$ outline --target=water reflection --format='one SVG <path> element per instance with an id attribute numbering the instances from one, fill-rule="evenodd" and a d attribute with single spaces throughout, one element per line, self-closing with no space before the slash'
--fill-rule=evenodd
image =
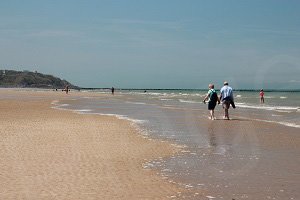
<path id="1" fill-rule="evenodd" d="M 215 148 L 217 147 L 217 139 L 215 133 L 215 127 L 213 122 L 210 122 L 208 126 L 208 130 L 209 142 L 210 147 Z"/>

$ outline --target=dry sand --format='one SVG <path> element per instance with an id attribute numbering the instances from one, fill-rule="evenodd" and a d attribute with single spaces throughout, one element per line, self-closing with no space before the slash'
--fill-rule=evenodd
<path id="1" fill-rule="evenodd" d="M 176 185 L 168 182 L 151 170 L 143 169 L 142 164 L 147 160 L 170 156 L 178 151 L 173 146 L 166 142 L 155 140 L 149 140 L 141 137 L 128 121 L 122 120 L 107 116 L 87 115 L 82 115 L 63 110 L 51 109 L 52 100 L 71 98 L 72 94 L 68 96 L 60 92 L 38 92 L 22 91 L 0 90 L 0 119 L 0 199 L 85 199 L 166 199 L 183 190 Z"/>

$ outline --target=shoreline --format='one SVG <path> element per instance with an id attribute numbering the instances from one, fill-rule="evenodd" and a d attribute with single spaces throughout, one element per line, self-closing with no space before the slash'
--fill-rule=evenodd
<path id="1" fill-rule="evenodd" d="M 206 118 L 206 110 L 193 108 L 186 111 L 184 107 L 178 108 L 173 105 L 172 110 L 173 116 L 184 113 L 188 113 L 189 117 L 187 123 L 191 122 L 189 127 L 186 127 L 182 133 L 177 136 L 179 144 L 187 144 L 187 148 L 182 151 L 180 155 L 165 159 L 163 165 L 160 160 L 149 163 L 151 169 L 157 169 L 162 172 L 161 175 L 177 183 L 182 187 L 188 188 L 196 194 L 195 190 L 201 191 L 201 195 L 197 196 L 198 199 L 204 194 L 203 200 L 209 197 L 214 197 L 218 199 L 238 199 L 242 198 L 257 199 L 273 198 L 280 199 L 292 198 L 296 199 L 299 195 L 295 188 L 297 174 L 296 161 L 295 157 L 300 154 L 296 147 L 300 145 L 299 137 L 297 133 L 298 129 L 294 127 L 288 127 L 278 123 L 250 118 L 245 118 L 239 114 L 243 111 L 234 112 L 233 120 L 217 120 L 212 122 Z M 103 101 L 100 99 L 95 100 L 102 102 L 100 105 L 96 104 L 91 109 L 95 108 L 96 113 L 116 113 L 128 115 L 137 119 L 150 119 L 148 118 L 139 118 L 140 115 L 130 115 L 130 112 L 137 112 L 138 108 L 155 117 L 155 113 L 151 113 L 155 108 L 148 109 L 141 99 L 132 96 L 120 95 L 121 96 L 110 97 Z M 168 138 L 167 135 L 159 135 L 164 132 L 161 128 L 159 132 L 153 127 L 151 128 L 158 133 L 150 133 L 150 137 L 158 138 L 172 142 L 173 138 Z M 122 112 L 122 109 L 126 109 L 127 104 L 121 103 L 124 101 L 139 106 L 131 107 L 129 112 Z M 86 106 L 77 106 L 88 104 L 89 101 L 83 101 L 75 106 L 70 106 L 70 109 L 83 108 Z M 194 134 L 195 143 L 190 143 L 185 139 L 189 137 L 184 135 Z M 193 148 L 193 145 L 202 144 L 200 140 L 209 142 L 208 146 L 203 146 L 199 148 Z M 163 121 L 159 121 L 158 126 L 168 123 L 176 123 L 176 121 Z M 118 104 L 108 102 L 116 98 L 122 101 Z M 190 127 L 195 127 L 198 133 L 189 133 Z M 165 114 L 163 109 L 169 110 L 169 107 L 160 107 L 159 111 Z M 289 171 L 282 176 L 280 172 L 285 170 Z M 101 110 L 101 104 L 104 104 L 104 110 Z M 63 102 L 68 104 L 68 100 Z M 110 110 L 112 105 L 114 109 Z M 287 163 L 283 166 L 281 163 Z M 105 110 L 107 105 L 108 110 Z"/>
<path id="2" fill-rule="evenodd" d="M 51 108 L 51 103 L 58 98 L 67 99 L 73 96 L 54 92 L 2 91 L 2 95 L 8 95 L 8 99 L 1 99 L 0 109 L 2 116 L 0 121 L 2 129 L 1 133 L 2 139 L 0 153 L 0 168 L 2 176 L 0 197 L 6 199 L 22 198 L 27 199 L 124 199 L 166 199 L 187 192 L 179 186 L 164 179 L 153 170 L 144 169 L 142 164 L 160 157 L 169 157 L 177 153 L 178 149 L 167 142 L 154 139 L 150 140 L 144 138 L 132 127 L 128 121 L 109 116 L 89 115 L 80 115 L 69 111 Z"/>
<path id="3" fill-rule="evenodd" d="M 64 144 L 69 147 L 68 154 L 61 155 L 79 165 L 85 163 L 83 168 L 89 168 L 93 172 L 111 169 L 106 173 L 102 174 L 98 180 L 105 176 L 105 181 L 112 181 L 111 188 L 100 186 L 90 194 L 95 196 L 97 192 L 106 195 L 103 199 L 123 199 L 112 185 L 114 184 L 125 193 L 126 199 L 167 199 L 171 198 L 200 199 L 214 198 L 221 199 L 238 199 L 242 198 L 257 199 L 275 198 L 280 199 L 297 199 L 300 195 L 297 188 L 299 170 L 297 170 L 300 140 L 297 128 L 287 127 L 280 124 L 258 120 L 248 120 L 239 115 L 240 111 L 234 114 L 235 119 L 229 121 L 225 120 L 207 120 L 205 109 L 189 110 L 189 119 L 197 132 L 191 143 L 181 143 L 179 139 L 175 144 L 188 144 L 183 150 L 173 144 L 173 138 L 162 137 L 158 135 L 145 136 L 139 132 L 129 119 L 119 119 L 115 116 L 84 112 L 80 115 L 80 110 L 75 110 L 76 107 L 52 109 L 56 100 L 60 100 L 62 104 L 75 100 L 79 97 L 94 98 L 96 102 L 102 99 L 109 101 L 113 98 L 126 98 L 126 96 L 94 93 L 72 93 L 68 95 L 60 92 L 50 92 L 8 91 L 4 92 L 0 90 L 1 98 L 1 103 L 11 104 L 15 98 L 14 114 L 5 108 L 5 104 L 0 104 L 0 111 L 14 116 L 3 128 L 3 121 L 7 120 L 5 115 L 2 115 L 1 128 L 6 131 L 14 127 L 20 129 L 26 120 L 30 122 L 25 124 L 27 128 L 36 129 L 36 120 L 42 117 L 42 123 L 46 122 L 48 128 L 40 127 L 41 130 L 53 129 L 64 132 L 47 139 L 51 142 L 57 138 L 65 137 Z M 35 132 L 20 134 L 20 138 L 15 134 L 11 134 L 21 146 L 23 141 L 27 141 L 30 135 L 37 136 Z M 117 163 L 111 168 L 96 162 L 100 158 L 110 162 L 110 157 L 117 158 Z M 70 173 L 67 177 L 73 177 L 72 173 L 88 175 L 86 171 L 79 173 L 77 167 L 68 166 Z M 73 189 L 71 193 L 73 199 L 85 199 L 86 197 L 80 196 L 81 192 L 75 193 Z M 24 111 L 21 118 L 18 114 L 21 105 L 31 114 L 27 116 Z M 74 179 L 68 180 L 69 189 L 75 188 Z M 185 129 L 184 133 L 177 135 L 185 139 L 189 137 L 181 134 L 187 134 L 189 129 Z M 95 156 L 80 156 L 79 150 Z M 0 145 L 0 158 L 3 162 L 3 150 Z M 43 152 L 52 155 L 53 150 L 49 149 Z M 70 133 L 65 130 L 68 126 L 73 127 Z M 202 142 L 208 142 L 207 146 L 193 146 L 199 144 L 207 144 Z M 103 133 L 110 134 L 97 135 L 98 130 Z M 24 159 L 14 163 L 25 163 Z M 70 199 L 64 196 L 64 198 L 54 196 L 59 199 Z M 56 179 L 53 174 L 47 178 Z M 49 174 L 48 166 L 43 166 Z M 59 156 L 59 150 L 53 154 Z M 25 177 L 29 178 L 21 173 L 20 178 Z M 123 181 L 130 185 L 123 186 Z M 52 194 L 48 194 L 47 198 L 53 197 Z M 25 106 L 29 103 L 31 110 Z M 44 108 L 46 100 L 48 108 Z M 12 156 L 12 160 L 20 157 Z M 60 156 L 58 164 L 63 160 Z M 81 163 L 78 158 L 85 159 Z M 37 113 L 42 110 L 47 113 Z M 159 120 L 159 125 L 165 122 Z M 92 189 L 94 184 L 88 184 Z M 151 114 L 150 110 L 143 111 Z M 172 110 L 173 115 L 178 111 Z M 8 98 L 3 97 L 5 92 Z M 162 164 L 155 165 L 156 161 Z M 92 199 L 97 199 L 92 196 L 88 196 Z M 146 181 L 150 186 L 144 185 Z M 55 147 L 63 148 L 56 144 Z M 123 158 L 126 153 L 127 159 Z M 39 155 L 38 150 L 35 154 Z M 73 152 L 76 156 L 72 157 Z M 56 128 L 52 127 L 56 124 Z M 95 150 L 99 152 L 99 156 Z M 155 179 L 155 183 L 151 180 Z"/>

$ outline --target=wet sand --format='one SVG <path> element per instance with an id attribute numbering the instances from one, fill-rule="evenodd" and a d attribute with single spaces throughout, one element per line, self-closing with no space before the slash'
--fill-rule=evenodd
<path id="1" fill-rule="evenodd" d="M 167 157 L 174 154 L 179 150 L 168 143 L 157 140 L 149 140 L 142 137 L 128 121 L 122 120 L 107 116 L 87 115 L 76 114 L 65 110 L 59 110 L 51 108 L 51 101 L 62 99 L 71 99 L 74 94 L 66 95 L 61 92 L 45 92 L 13 91 L 4 89 L 0 91 L 0 113 L 0 199 L 85 199 L 166 199 L 183 191 L 178 186 L 163 179 L 152 170 L 143 169 L 142 164 L 147 161 L 160 157 Z"/>
<path id="2" fill-rule="evenodd" d="M 184 150 L 186 153 L 179 155 L 172 159 L 168 159 L 161 169 L 168 169 L 165 173 L 168 177 L 190 188 L 200 190 L 204 196 L 196 199 L 223 199 L 235 200 L 246 199 L 254 200 L 259 199 L 268 199 L 291 200 L 300 199 L 300 192 L 299 188 L 300 182 L 300 133 L 299 128 L 288 127 L 278 124 L 244 118 L 247 113 L 243 113 L 238 109 L 236 110 L 230 109 L 232 120 L 222 120 L 222 109 L 217 112 L 218 120 L 214 121 L 207 119 L 207 111 L 202 112 L 201 110 L 186 112 L 191 117 L 187 118 L 194 121 L 187 121 L 184 123 L 190 123 L 185 132 L 181 134 L 191 135 L 186 143 L 189 147 Z M 208 145 L 198 145 L 203 141 L 208 141 Z M 199 133 L 194 133 L 196 129 Z"/>
<path id="3" fill-rule="evenodd" d="M 128 121 L 105 116 L 75 114 L 70 111 L 51 109 L 51 102 L 58 99 L 70 101 L 75 96 L 91 96 L 100 94 L 86 93 L 71 93 L 67 96 L 61 92 L 36 92 L 0 90 L 1 99 L 0 104 L 0 138 L 0 199 L 176 199 L 208 199 L 212 197 L 216 199 L 269 199 L 292 200 L 300 199 L 299 185 L 300 181 L 300 140 L 299 129 L 266 122 L 249 120 L 240 116 L 238 111 L 230 110 L 233 120 L 218 120 L 212 121 L 205 118 L 197 111 L 191 114 L 202 138 L 207 138 L 209 142 L 209 148 L 194 148 L 182 150 L 159 140 L 149 140 L 142 137 Z M 177 174 L 165 172 L 169 178 L 165 179 L 157 174 L 155 170 L 148 170 L 143 168 L 143 164 L 161 157 L 167 160 L 168 168 Z M 188 183 L 195 186 L 187 188 L 185 184 L 179 186 L 168 181 L 173 180 L 178 183 Z M 180 176 L 188 170 L 192 173 L 187 176 Z M 176 159 L 169 161 L 170 156 L 176 154 Z"/>
<path id="4" fill-rule="evenodd" d="M 237 116 L 232 115 L 233 119 L 229 121 L 223 120 L 218 120 L 214 121 L 208 120 L 201 122 L 202 134 L 207 136 L 210 143 L 210 147 L 206 149 L 198 149 L 195 156 L 190 154 L 188 161 L 194 161 L 190 163 L 189 170 L 195 173 L 185 176 L 186 180 L 184 180 L 179 176 L 175 177 L 171 175 L 172 178 L 188 183 L 190 183 L 196 187 L 198 183 L 204 183 L 197 188 L 204 190 L 204 193 L 217 199 L 249 199 L 253 200 L 258 199 L 276 199 L 285 200 L 300 199 L 299 185 L 300 185 L 300 133 L 298 128 L 293 128 L 271 123 L 261 122 L 242 119 Z M 184 172 L 185 167 L 181 171 L 177 167 L 177 172 Z M 196 162 L 195 160 L 200 157 Z"/>

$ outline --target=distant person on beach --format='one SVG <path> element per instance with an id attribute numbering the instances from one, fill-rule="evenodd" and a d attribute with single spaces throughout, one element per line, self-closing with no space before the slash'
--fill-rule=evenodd
<path id="1" fill-rule="evenodd" d="M 115 91 L 114 87 L 112 87 L 111 90 L 112 95 L 114 95 L 114 91 Z"/>
<path id="2" fill-rule="evenodd" d="M 208 89 L 209 87 L 209 90 L 207 94 L 203 100 L 204 104 L 205 103 L 207 99 L 208 101 L 208 110 L 210 111 L 210 115 L 209 119 L 214 120 L 216 119 L 214 115 L 214 110 L 217 103 L 217 101 L 219 105 L 220 103 L 220 101 L 216 92 L 214 88 L 214 84 L 209 84 Z"/>
<path id="3" fill-rule="evenodd" d="M 228 87 L 228 82 L 225 81 L 223 86 L 220 91 L 220 99 L 222 102 L 223 107 L 224 111 L 224 119 L 230 120 L 229 119 L 229 110 L 231 104 L 234 109 L 235 107 L 233 95 L 233 90 L 229 85 Z"/>
<path id="4" fill-rule="evenodd" d="M 264 91 L 265 90 L 261 89 L 259 94 L 260 96 L 260 103 L 264 103 Z"/>
<path id="5" fill-rule="evenodd" d="M 64 89 L 66 93 L 67 95 L 69 91 L 69 85 L 66 85 L 65 89 Z"/>

